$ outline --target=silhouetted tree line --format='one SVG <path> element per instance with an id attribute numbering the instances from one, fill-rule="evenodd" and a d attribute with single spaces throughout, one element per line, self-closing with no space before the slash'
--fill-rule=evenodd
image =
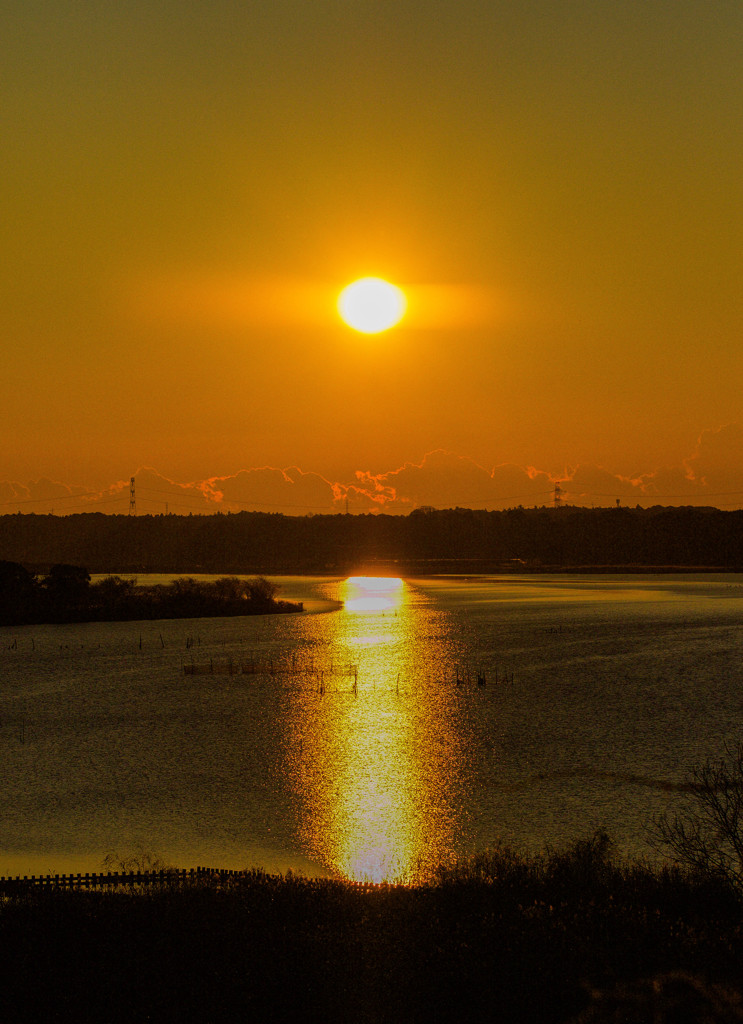
<path id="1" fill-rule="evenodd" d="M 0 564 L 0 626 L 47 622 L 99 621 L 226 616 L 300 611 L 302 605 L 276 600 L 278 587 L 263 578 L 244 580 L 228 577 L 206 582 L 187 577 L 177 579 L 168 584 L 138 586 L 136 580 L 114 575 L 93 583 L 86 568 L 69 564 L 54 564 L 45 576 L 37 576 L 18 563 L 3 560 Z"/>
<path id="2" fill-rule="evenodd" d="M 743 511 L 723 511 L 711 508 L 679 507 L 585 509 L 569 507 L 486 511 L 464 509 L 417 511 L 408 515 L 337 515 L 300 517 L 248 512 L 202 516 L 127 516 L 90 513 L 67 516 L 12 515 L 0 517 L 0 557 L 41 571 L 56 563 L 86 565 L 91 572 L 259 573 L 346 572 L 380 563 L 396 563 L 400 572 L 483 571 L 507 567 L 541 569 L 560 568 L 677 566 L 743 568 Z"/>

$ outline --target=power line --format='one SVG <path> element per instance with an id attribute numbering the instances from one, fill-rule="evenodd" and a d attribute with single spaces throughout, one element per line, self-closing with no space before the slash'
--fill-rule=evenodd
<path id="1" fill-rule="evenodd" d="M 64 514 L 79 511 L 95 511 L 101 508 L 128 504 L 128 514 L 137 515 L 137 496 L 140 510 L 143 502 L 154 507 L 162 504 L 154 495 L 168 496 L 167 510 L 179 509 L 207 514 L 225 512 L 293 509 L 297 511 L 337 514 L 350 507 L 348 495 L 322 504 L 312 504 L 286 501 L 238 500 L 224 499 L 221 503 L 203 492 L 179 495 L 171 490 L 139 487 L 139 495 L 136 494 L 136 478 L 131 476 L 128 491 L 123 486 L 119 493 L 103 497 L 101 491 L 90 491 L 42 498 L 18 498 L 0 501 L 0 508 L 11 506 L 44 505 L 58 507 L 64 503 Z M 617 492 L 594 492 L 570 486 L 570 481 L 558 481 L 551 490 L 496 496 L 499 506 L 509 502 L 537 502 L 550 496 L 555 507 L 563 506 L 571 494 L 583 498 L 616 498 Z M 722 497 L 743 497 L 742 490 L 689 494 L 623 494 L 625 500 L 634 500 L 643 504 L 661 504 L 670 500 L 699 503 Z M 470 507 L 469 503 L 448 502 L 440 505 L 426 504 L 431 508 L 442 510 L 458 507 Z M 413 501 L 408 505 L 395 501 L 395 510 L 418 507 Z M 383 512 L 388 504 L 371 503 L 369 510 Z M 717 503 L 718 507 L 735 508 L 740 502 Z"/>
<path id="2" fill-rule="evenodd" d="M 101 493 L 100 491 L 86 491 L 75 494 L 57 495 L 52 497 L 34 498 L 16 498 L 0 502 L 0 506 L 37 503 L 41 503 L 58 502 L 68 500 L 76 500 L 88 496 L 94 496 Z"/>
<path id="3" fill-rule="evenodd" d="M 743 495 L 743 491 L 737 491 L 715 492 L 702 492 L 694 494 L 658 494 L 636 493 L 624 494 L 625 498 L 637 497 L 646 499 L 657 498 L 665 500 L 669 499 L 708 498 L 722 496 Z M 567 487 L 567 493 L 574 493 L 582 496 L 615 498 L 617 492 L 594 492 L 581 489 Z"/>

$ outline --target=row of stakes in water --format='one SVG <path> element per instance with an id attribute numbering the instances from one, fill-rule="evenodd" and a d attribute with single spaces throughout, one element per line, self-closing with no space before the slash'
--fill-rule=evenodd
<path id="1" fill-rule="evenodd" d="M 193 659 L 183 665 L 184 675 L 219 674 L 267 675 L 273 677 L 307 678 L 334 677 L 358 677 L 358 666 L 351 664 L 344 666 L 336 666 L 334 662 L 327 668 L 322 669 L 316 666 L 314 662 L 304 663 L 294 658 L 290 660 L 259 659 L 235 660 L 230 658 L 225 661 L 220 661 L 210 658 L 208 663 L 196 664 Z"/>
<path id="2" fill-rule="evenodd" d="M 488 678 L 484 671 L 478 670 L 474 675 L 467 670 L 461 674 L 459 669 L 456 670 L 455 682 L 458 687 L 468 685 L 475 681 L 478 687 L 484 687 L 488 685 Z M 513 684 L 514 680 L 514 671 L 502 671 L 499 673 L 497 666 L 494 675 L 494 682 L 496 685 L 501 684 Z"/>
<path id="3" fill-rule="evenodd" d="M 336 690 L 338 680 L 353 679 L 351 689 L 356 695 L 358 691 L 358 666 L 353 664 L 337 667 L 332 661 L 329 668 L 318 668 L 314 662 L 302 663 L 292 656 L 292 661 L 268 659 L 251 659 L 243 661 L 216 661 L 211 657 L 208 663 L 197 664 L 193 661 L 183 664 L 184 674 L 189 675 L 216 674 L 225 675 L 258 675 L 313 680 L 316 684 L 317 693 L 324 693 L 332 680 L 336 680 Z M 455 668 L 454 681 L 457 687 L 476 685 L 481 688 L 488 685 L 488 678 L 483 670 L 472 671 Z M 495 684 L 512 684 L 514 680 L 514 672 L 500 670 L 496 667 L 493 680 Z M 398 672 L 395 689 L 399 692 L 400 676 Z"/>

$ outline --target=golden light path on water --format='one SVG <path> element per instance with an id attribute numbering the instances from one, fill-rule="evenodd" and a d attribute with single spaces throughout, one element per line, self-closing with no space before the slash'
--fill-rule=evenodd
<path id="1" fill-rule="evenodd" d="M 415 856 L 415 819 L 413 802 L 416 796 L 412 760 L 413 738 L 410 717 L 374 700 L 360 703 L 355 700 L 346 717 L 342 736 L 345 748 L 344 769 L 337 792 L 335 815 L 338 842 L 337 860 L 343 874 L 354 879 L 368 879 L 377 882 L 396 874 L 408 875 Z M 353 577 L 345 583 L 345 610 L 354 614 L 353 627 L 355 644 L 364 644 L 370 649 L 385 649 L 394 633 L 396 621 L 378 613 L 394 611 L 399 619 L 404 593 L 402 580 Z M 376 665 L 380 688 L 384 684 L 383 665 Z M 395 678 L 395 695 L 399 693 L 399 683 Z"/>
<path id="2" fill-rule="evenodd" d="M 292 704 L 287 758 L 298 809 L 300 837 L 308 851 L 334 873 L 358 881 L 408 881 L 424 876 L 428 867 L 445 859 L 451 851 L 454 834 L 454 792 L 459 775 L 456 764 L 459 745 L 455 719 L 442 705 L 451 702 L 452 689 L 441 685 L 441 642 L 420 634 L 422 618 L 410 608 L 410 590 L 402 580 L 394 578 L 354 577 L 342 582 L 339 595 L 344 607 L 338 614 L 332 650 L 316 661 L 317 691 L 310 699 Z"/>

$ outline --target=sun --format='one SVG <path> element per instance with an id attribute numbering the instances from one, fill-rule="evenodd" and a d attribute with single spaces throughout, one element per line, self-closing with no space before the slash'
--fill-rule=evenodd
<path id="1" fill-rule="evenodd" d="M 404 294 L 401 289 L 382 279 L 374 277 L 366 277 L 357 280 L 345 287 L 339 296 L 337 305 L 340 316 L 347 325 L 362 333 L 373 334 L 387 330 L 399 322 L 406 312 L 407 302 Z"/>

